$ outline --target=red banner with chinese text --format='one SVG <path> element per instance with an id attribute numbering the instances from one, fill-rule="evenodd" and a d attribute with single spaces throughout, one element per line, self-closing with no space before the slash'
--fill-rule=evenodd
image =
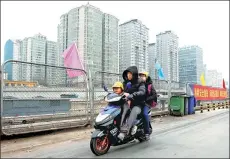
<path id="1" fill-rule="evenodd" d="M 197 85 L 193 85 L 193 89 L 194 95 L 197 101 L 198 100 L 222 100 L 227 98 L 227 90 L 223 88 L 218 88 L 205 86 Z"/>

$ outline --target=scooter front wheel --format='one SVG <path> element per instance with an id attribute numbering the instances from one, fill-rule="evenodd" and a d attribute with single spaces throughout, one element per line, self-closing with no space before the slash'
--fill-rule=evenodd
<path id="1" fill-rule="evenodd" d="M 110 148 L 111 144 L 110 146 L 110 142 L 108 136 L 102 136 L 104 137 L 99 137 L 91 139 L 90 144 L 91 151 L 97 156 L 103 155 L 107 153 Z"/>

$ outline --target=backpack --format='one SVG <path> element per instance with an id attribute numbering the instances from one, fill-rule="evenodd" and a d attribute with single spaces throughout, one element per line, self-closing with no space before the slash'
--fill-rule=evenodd
<path id="1" fill-rule="evenodd" d="M 149 84 L 148 87 L 148 93 L 147 91 L 148 95 L 151 95 L 152 85 L 153 84 Z M 152 108 L 156 107 L 157 103 L 154 101 L 152 101 L 150 105 L 151 109 Z"/>

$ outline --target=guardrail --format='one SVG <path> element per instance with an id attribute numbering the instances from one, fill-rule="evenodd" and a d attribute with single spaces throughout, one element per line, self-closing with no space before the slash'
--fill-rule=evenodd
<path id="1" fill-rule="evenodd" d="M 4 135 L 6 135 L 11 134 L 9 135 L 18 134 L 22 134 L 34 132 L 46 131 L 51 130 L 64 129 L 76 127 L 84 127 L 88 125 L 90 125 L 90 120 L 88 120 L 88 123 L 82 122 L 88 119 L 86 115 L 78 116 L 80 115 L 76 116 L 72 115 L 72 119 L 70 119 L 68 114 L 63 114 L 58 116 L 55 116 L 57 117 L 46 115 L 48 116 L 42 116 L 45 118 L 43 120 L 47 119 L 46 120 L 48 121 L 42 121 L 37 122 L 33 123 L 28 123 L 17 125 L 12 125 L 4 126 L 3 129 Z M 166 111 L 153 111 L 152 114 L 153 118 L 155 116 L 164 115 L 168 114 L 168 110 L 164 110 Z M 26 119 L 24 118 L 26 117 L 20 117 L 15 120 L 16 121 L 20 122 Z M 51 121 L 48 120 L 48 117 L 52 117 L 53 120 Z M 36 118 L 37 117 L 33 117 L 33 119 L 29 118 L 32 120 L 35 120 Z M 6 121 L 7 120 L 14 120 L 12 119 L 5 119 L 5 123 Z M 68 118 L 65 118 L 65 116 L 68 116 Z M 39 117 L 38 119 L 40 118 L 41 121 L 41 119 L 41 117 Z M 28 117 L 27 120 L 29 120 Z"/>
<path id="2" fill-rule="evenodd" d="M 37 132 L 51 130 L 63 129 L 77 127 L 84 127 L 91 124 L 89 119 L 87 120 L 87 115 L 81 114 L 83 115 L 76 114 L 72 114 L 62 113 L 60 114 L 54 114 L 56 115 L 51 114 L 36 116 L 25 116 L 11 117 L 7 117 L 3 118 L 3 122 L 5 126 L 2 127 L 4 133 L 2 134 L 6 135 L 11 134 L 9 135 L 18 134 L 23 134 L 33 132 Z M 169 111 L 167 110 L 168 109 L 164 110 L 154 109 L 156 110 L 152 110 L 152 117 L 160 116 L 169 115 Z M 208 112 L 210 112 L 210 106 L 209 108 L 207 104 L 204 105 L 196 106 L 194 111 L 199 111 L 203 113 L 205 109 Z M 225 109 L 229 109 L 229 101 L 224 101 L 226 102 L 219 103 L 219 107 L 223 109 L 223 105 Z M 100 109 L 99 110 L 95 112 L 95 118 L 98 113 L 99 113 Z M 81 111 L 85 111 L 83 110 L 78 110 Z M 83 122 L 85 121 L 89 121 L 87 122 Z M 218 103 L 217 106 L 218 108 Z M 219 109 L 214 109 L 217 110 Z M 16 124 L 19 123 L 21 124 Z"/>

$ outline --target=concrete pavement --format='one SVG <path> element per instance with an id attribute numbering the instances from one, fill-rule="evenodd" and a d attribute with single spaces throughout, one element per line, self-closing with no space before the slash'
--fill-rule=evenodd
<path id="1" fill-rule="evenodd" d="M 152 125 L 156 127 L 152 136 L 152 139 L 148 142 L 140 143 L 136 142 L 116 147 L 111 147 L 110 151 L 105 155 L 99 157 L 106 158 L 115 157 L 119 158 L 123 157 L 138 158 L 190 158 L 229 158 L 229 110 L 224 109 L 210 112 L 206 112 L 202 114 L 198 113 L 195 115 L 191 115 L 183 118 L 175 117 L 162 123 L 159 129 L 157 123 Z M 27 149 L 26 151 L 10 152 L 6 152 L 1 154 L 2 157 L 39 158 L 91 158 L 96 157 L 91 152 L 89 146 L 89 139 L 79 140 L 72 139 L 67 141 L 39 147 L 35 149 Z"/>

